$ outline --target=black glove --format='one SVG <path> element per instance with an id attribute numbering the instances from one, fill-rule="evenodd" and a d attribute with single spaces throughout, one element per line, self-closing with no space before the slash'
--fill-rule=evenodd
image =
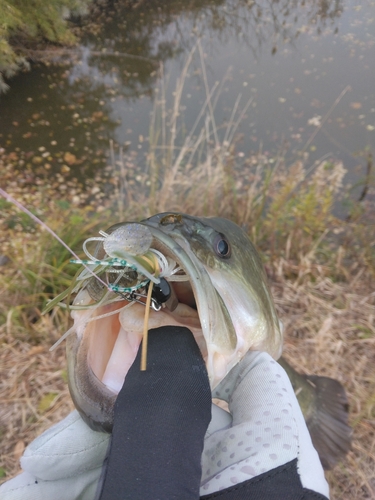
<path id="1" fill-rule="evenodd" d="M 191 332 L 183 327 L 168 326 L 149 331 L 147 371 L 140 371 L 140 348 L 136 359 L 126 376 L 125 381 L 116 401 L 114 423 L 111 443 L 104 472 L 100 500 L 198 500 L 201 477 L 201 458 L 206 430 L 211 419 L 211 392 L 206 368 L 202 356 Z"/>

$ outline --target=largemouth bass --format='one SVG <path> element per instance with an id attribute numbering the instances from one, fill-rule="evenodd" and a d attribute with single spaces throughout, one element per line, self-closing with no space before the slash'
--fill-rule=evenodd
<path id="1" fill-rule="evenodd" d="M 69 291 L 78 293 L 72 305 L 74 323 L 67 341 L 68 379 L 72 398 L 83 419 L 94 429 L 110 432 L 113 420 L 113 407 L 128 370 L 135 358 L 143 335 L 146 297 L 152 281 L 151 305 L 147 329 L 168 325 L 184 325 L 192 331 L 205 360 L 212 388 L 216 386 L 250 349 L 267 352 L 278 360 L 282 350 L 282 333 L 260 257 L 245 232 L 231 221 L 220 218 L 198 218 L 179 213 L 162 213 L 140 222 L 125 222 L 111 227 L 98 238 L 90 238 L 83 245 L 89 260 L 75 261 L 86 266 Z M 319 384 L 310 384 L 283 361 L 283 365 L 297 390 L 297 397 L 309 395 L 307 424 L 312 425 L 317 432 L 314 443 L 324 465 L 331 468 L 349 449 L 351 432 L 347 424 L 347 405 L 344 389 L 335 381 L 336 398 L 330 391 L 319 397 Z M 331 439 L 335 446 L 327 446 L 325 434 L 335 436 Z M 87 248 L 93 242 L 96 248 L 91 253 Z M 326 444 L 319 450 L 318 444 Z"/>

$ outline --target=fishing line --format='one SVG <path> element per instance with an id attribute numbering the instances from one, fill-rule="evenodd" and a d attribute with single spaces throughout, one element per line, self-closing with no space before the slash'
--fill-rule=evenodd
<path id="1" fill-rule="evenodd" d="M 106 318 L 113 315 L 118 314 L 123 311 L 123 310 L 132 306 L 136 303 L 134 302 L 129 302 L 123 306 L 110 312 L 99 315 L 89 319 L 87 322 L 87 324 L 94 321 L 101 319 Z"/>
<path id="2" fill-rule="evenodd" d="M 54 345 L 50 347 L 49 351 L 51 352 L 55 350 L 68 336 L 76 330 L 76 325 L 74 325 L 69 329 L 56 341 Z"/>
<path id="3" fill-rule="evenodd" d="M 80 259 L 69 246 L 50 228 L 40 219 L 36 216 L 19 202 L 9 194 L 7 193 L 0 187 L 0 193 L 4 198 L 12 203 L 29 216 L 29 217 L 46 230 L 61 244 L 78 260 Z M 92 275 L 108 289 L 108 285 L 102 280 L 87 266 L 83 264 L 84 266 L 90 273 Z"/>

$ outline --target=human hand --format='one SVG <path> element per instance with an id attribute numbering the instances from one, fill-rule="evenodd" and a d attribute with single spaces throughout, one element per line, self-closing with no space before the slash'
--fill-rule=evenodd
<path id="1" fill-rule="evenodd" d="M 309 499 L 303 488 L 328 496 L 328 489 L 320 463 L 312 444 L 301 412 L 288 379 L 282 368 L 265 353 L 249 352 L 241 362 L 231 371 L 214 392 L 215 397 L 228 401 L 231 414 L 213 406 L 212 419 L 206 434 L 202 462 L 202 476 L 200 494 L 207 498 L 235 498 L 236 492 L 258 492 L 257 488 L 271 489 L 278 498 L 288 498 L 281 488 L 293 489 L 294 495 L 289 498 L 301 498 L 301 491 Z M 24 472 L 0 488 L 0 495 L 3 500 L 31 500 L 43 498 L 57 500 L 94 499 L 98 493 L 98 485 L 109 443 L 109 435 L 93 431 L 82 421 L 76 411 L 64 420 L 44 433 L 29 446 L 21 460 Z M 162 410 L 157 419 L 164 421 L 168 406 L 162 399 L 159 406 Z M 140 428 L 145 433 L 155 433 L 155 425 L 147 426 L 147 418 Z M 196 422 L 190 421 L 190 434 L 196 435 Z M 185 436 L 184 428 L 176 429 L 181 435 L 181 439 L 189 443 Z M 156 459 L 156 471 L 164 469 L 164 464 Z M 149 462 L 153 452 L 146 448 L 145 455 Z M 181 455 L 171 439 L 170 454 L 174 450 Z M 128 457 L 127 450 L 120 447 L 119 452 Z M 207 404 L 201 406 L 207 419 Z M 199 427 L 203 438 L 205 423 Z M 179 354 L 185 358 L 186 349 Z M 325 497 L 315 494 L 314 499 Z"/>
<path id="2" fill-rule="evenodd" d="M 82 419 L 77 411 L 73 411 L 71 414 L 36 438 L 26 449 L 20 461 L 23 472 L 0 486 L 0 500 L 76 500 L 93 500 L 101 473 L 103 462 L 106 456 L 111 435 L 91 430 Z"/>
<path id="3" fill-rule="evenodd" d="M 313 446 L 299 405 L 288 377 L 283 368 L 266 353 L 250 351 L 231 371 L 214 391 L 213 397 L 226 401 L 233 419 L 230 426 L 206 437 L 202 461 L 203 472 L 200 491 L 204 498 L 246 498 L 235 494 L 253 498 L 323 499 L 329 496 L 328 487 L 318 455 Z M 222 490 L 222 494 L 214 493 Z"/>
<path id="4" fill-rule="evenodd" d="M 134 499 L 159 498 L 158 489 L 162 498 L 174 498 L 183 499 L 198 498 L 201 473 L 200 460 L 203 448 L 204 436 L 211 418 L 211 392 L 206 368 L 200 352 L 191 332 L 185 328 L 165 327 L 150 331 L 149 339 L 147 371 L 139 371 L 140 351 L 128 373 L 122 389 L 117 397 L 111 445 L 109 435 L 91 430 L 75 411 L 62 421 L 45 432 L 28 446 L 21 460 L 22 473 L 0 487 L 1 500 L 32 500 L 37 499 L 68 500 L 91 500 L 95 498 L 106 499 L 129 498 Z"/>

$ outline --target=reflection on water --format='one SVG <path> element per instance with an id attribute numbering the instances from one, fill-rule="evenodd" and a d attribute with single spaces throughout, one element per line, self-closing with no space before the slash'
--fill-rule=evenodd
<path id="1" fill-rule="evenodd" d="M 10 93 L 0 97 L 0 144 L 8 153 L 19 148 L 22 165 L 38 175 L 47 170 L 83 178 L 102 170 L 107 162 L 108 144 L 111 139 L 137 153 L 140 166 L 146 153 L 149 125 L 156 89 L 160 83 L 162 65 L 165 78 L 167 104 L 172 102 L 174 86 L 188 54 L 199 38 L 204 51 L 208 87 L 220 81 L 221 91 L 215 106 L 215 121 L 218 129 L 230 119 L 234 103 L 240 93 L 242 106 L 252 97 L 252 104 L 238 130 L 237 153 L 243 155 L 260 148 L 272 156 L 282 145 L 292 154 L 305 148 L 311 162 L 329 153 L 343 160 L 353 180 L 364 173 L 365 151 L 374 147 L 375 129 L 375 88 L 374 84 L 375 50 L 375 1 L 333 0 L 215 1 L 146 1 L 135 9 L 127 9 L 117 4 L 100 12 L 94 22 L 89 24 L 81 47 L 64 55 L 71 63 L 67 66 L 35 67 L 31 73 L 19 75 L 12 83 Z M 188 132 L 207 98 L 201 63 L 197 54 L 193 61 L 187 76 L 181 101 L 181 112 Z"/>

